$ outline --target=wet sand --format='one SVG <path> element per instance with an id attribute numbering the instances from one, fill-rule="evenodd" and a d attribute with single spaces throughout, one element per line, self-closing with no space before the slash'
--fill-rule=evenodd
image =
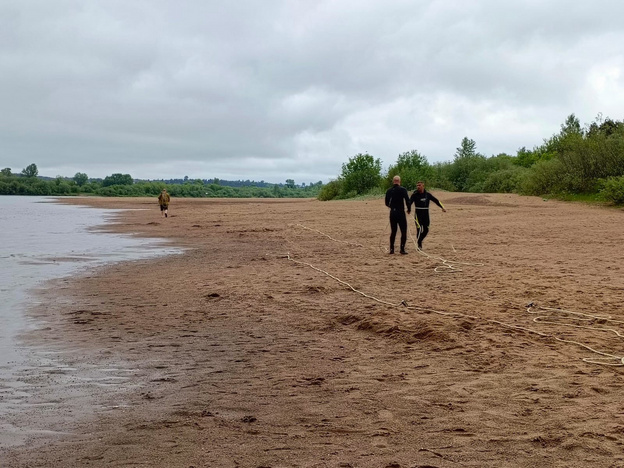
<path id="1" fill-rule="evenodd" d="M 607 364 L 622 364 L 624 323 L 623 211 L 512 195 L 436 193 L 448 209 L 446 214 L 432 206 L 432 227 L 424 246 L 426 255 L 417 252 L 410 238 L 407 256 L 387 255 L 388 219 L 382 200 L 327 202 L 308 200 L 173 199 L 169 219 L 161 218 L 155 199 L 69 199 L 62 202 L 100 207 L 141 209 L 122 212 L 104 229 L 166 239 L 189 250 L 184 255 L 112 265 L 80 277 L 62 280 L 41 294 L 42 305 L 29 312 L 42 326 L 25 338 L 33 345 L 55 351 L 69 368 L 98 373 L 98 379 L 79 382 L 33 368 L 30 383 L 48 391 L 43 407 L 26 410 L 22 418 L 41 418 L 50 432 L 38 434 L 28 444 L 0 452 L 3 467 L 122 466 L 207 467 L 624 467 L 624 368 Z M 110 369 L 108 381 L 100 375 Z"/>

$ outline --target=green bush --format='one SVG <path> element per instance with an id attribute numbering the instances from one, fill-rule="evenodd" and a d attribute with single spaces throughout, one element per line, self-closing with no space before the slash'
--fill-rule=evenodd
<path id="1" fill-rule="evenodd" d="M 321 201 L 325 201 L 332 200 L 338 198 L 341 193 L 343 189 L 343 181 L 340 179 L 329 182 L 322 187 L 319 193 L 317 198 Z"/>
<path id="2" fill-rule="evenodd" d="M 348 193 L 354 191 L 358 194 L 363 194 L 382 182 L 381 173 L 381 161 L 368 154 L 357 154 L 342 165 L 342 173 L 340 178 L 344 183 L 343 192 Z"/>
<path id="3" fill-rule="evenodd" d="M 439 162 L 430 166 L 431 175 L 425 181 L 427 187 L 432 188 L 436 188 L 452 192 L 457 191 L 457 189 L 450 179 L 450 170 L 453 164 L 449 162 Z"/>
<path id="4" fill-rule="evenodd" d="M 367 192 L 364 196 L 367 197 L 381 197 L 385 196 L 386 190 L 385 188 L 379 186 L 373 188 Z"/>
<path id="5" fill-rule="evenodd" d="M 356 190 L 352 190 L 350 191 L 345 193 L 341 193 L 337 198 L 338 199 L 349 199 L 354 198 L 358 196 L 358 192 Z"/>
<path id="6" fill-rule="evenodd" d="M 604 186 L 600 192 L 606 201 L 609 201 L 615 204 L 624 204 L 624 176 L 619 177 L 615 177 L 607 179 L 604 183 Z"/>
<path id="7" fill-rule="evenodd" d="M 564 168 L 562 163 L 557 159 L 543 160 L 539 161 L 532 166 L 528 175 L 521 181 L 519 189 L 520 193 L 526 195 L 540 195 L 554 193 L 558 193 L 564 191 L 564 182 L 561 175 L 564 174 Z"/>
<path id="8" fill-rule="evenodd" d="M 489 174 L 481 187 L 483 192 L 490 193 L 512 193 L 517 191 L 527 174 L 527 170 L 523 167 L 515 167 L 497 171 Z"/>

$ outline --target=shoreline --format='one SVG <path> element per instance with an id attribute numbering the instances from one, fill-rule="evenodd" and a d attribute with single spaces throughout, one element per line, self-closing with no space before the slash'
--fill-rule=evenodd
<path id="1" fill-rule="evenodd" d="M 3 358 L 0 404 L 3 414 L 0 450 L 21 446 L 31 438 L 53 438 L 64 434 L 64 429 L 56 430 L 69 412 L 75 420 L 79 414 L 88 417 L 90 410 L 84 409 L 93 405 L 89 394 L 100 395 L 104 387 L 113 387 L 118 380 L 127 380 L 120 369 L 99 369 L 91 365 L 73 367 L 66 361 L 72 350 L 53 339 L 42 340 L 47 321 L 53 319 L 47 312 L 64 304 L 62 293 L 75 278 L 93 275 L 110 264 L 153 258 L 154 253 L 144 249 L 157 246 L 166 255 L 178 254 L 178 250 L 168 247 L 159 239 L 131 240 L 127 236 L 86 234 L 90 230 L 107 222 L 111 211 L 102 209 L 86 211 L 66 206 L 55 209 L 53 215 L 39 207 L 56 201 L 50 197 L 28 198 L 26 202 L 19 202 L 25 197 L 16 197 L 18 201 L 7 206 L 7 211 L 20 210 L 20 216 L 13 215 L 12 221 L 19 223 L 18 232 L 25 236 L 22 244 L 19 236 L 10 237 L 5 249 L 13 259 L 12 273 L 4 287 L 12 294 L 4 302 L 3 318 L 7 324 L 4 329 L 7 348 Z M 45 239 L 36 236 L 43 229 L 48 230 Z M 37 219 L 35 223 L 27 223 L 28 219 Z"/>
<path id="2" fill-rule="evenodd" d="M 165 238 L 189 250 L 182 255 L 111 265 L 47 292 L 62 298 L 32 312 L 50 320 L 38 338 L 68 346 L 68 364 L 130 370 L 122 398 L 115 394 L 120 384 L 104 382 L 101 407 L 79 425 L 71 416 L 59 423 L 75 436 L 41 439 L 37 454 L 29 454 L 29 446 L 6 452 L 10 467 L 41 466 L 240 466 L 471 466 L 606 466 L 623 461 L 619 400 L 623 379 L 621 369 L 585 364 L 586 350 L 522 332 L 506 330 L 488 321 L 503 320 L 518 326 L 537 327 L 523 309 L 528 301 L 584 312 L 616 315 L 624 306 L 618 235 L 623 215 L 518 196 L 443 193 L 448 216 L 432 211 L 432 231 L 425 244 L 426 250 L 485 265 L 450 274 L 436 272 L 437 261 L 419 256 L 409 245 L 407 257 L 390 257 L 383 252 L 387 239 L 387 212 L 380 201 L 319 202 L 310 200 L 173 199 L 169 219 L 159 218 L 157 203 L 150 199 L 69 199 L 70 203 L 145 210 L 119 213 L 103 230 Z M 461 319 L 376 303 L 306 265 L 289 262 L 285 254 L 327 272 L 376 298 L 453 313 L 468 313 L 480 320 Z M 618 340 L 598 333 L 549 328 L 540 331 L 574 338 L 601 349 L 618 349 Z M 575 228 L 582 219 L 600 234 L 589 241 Z"/>

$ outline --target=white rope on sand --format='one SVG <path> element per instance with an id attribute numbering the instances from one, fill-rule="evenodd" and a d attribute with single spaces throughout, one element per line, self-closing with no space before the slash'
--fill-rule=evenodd
<path id="1" fill-rule="evenodd" d="M 285 257 L 294 263 L 307 266 L 331 278 L 350 289 L 356 293 L 382 304 L 394 307 L 404 307 L 409 309 L 430 312 L 447 316 L 458 316 L 475 319 L 479 319 L 478 317 L 460 313 L 449 312 L 441 311 L 429 308 L 408 305 L 404 300 L 398 303 L 395 303 L 377 298 L 377 297 L 367 294 L 355 288 L 346 281 L 342 280 L 326 271 L 319 268 L 309 263 L 298 260 L 296 260 L 288 253 Z"/>
<path id="2" fill-rule="evenodd" d="M 445 259 L 441 257 L 432 256 L 417 247 L 414 237 L 408 223 L 408 231 L 417 252 L 421 255 L 431 260 L 442 262 L 442 265 L 435 268 L 434 271 L 439 273 L 440 272 L 439 268 L 443 268 L 451 272 L 461 272 L 461 269 L 456 267 L 456 265 L 471 266 L 483 266 L 483 263 L 471 263 Z M 288 225 L 291 226 L 299 227 L 306 230 L 317 233 L 332 240 L 333 241 L 359 247 L 364 247 L 363 244 L 341 240 L 335 238 L 319 230 L 310 228 L 297 222 L 297 224 Z M 389 223 L 385 227 L 384 232 L 388 229 Z M 387 249 L 385 250 L 379 246 L 383 251 L 387 253 Z M 452 245 L 453 250 L 455 251 L 455 249 Z"/>
<path id="3" fill-rule="evenodd" d="M 581 358 L 585 363 L 612 366 L 624 366 L 624 357 L 596 350 L 587 345 L 573 340 L 569 340 L 528 328 L 492 319 L 483 319 L 476 316 L 455 312 L 448 312 L 424 307 L 410 306 L 404 300 L 398 303 L 394 303 L 380 299 L 356 289 L 347 282 L 309 263 L 296 260 L 288 253 L 286 258 L 294 263 L 304 265 L 324 274 L 350 289 L 354 292 L 379 303 L 395 307 L 404 307 L 408 309 L 432 313 L 449 317 L 458 317 L 497 324 L 503 327 L 533 334 L 546 338 L 550 338 L 563 343 L 574 344 L 603 357 Z M 576 316 L 577 320 L 588 321 L 599 320 L 614 323 L 624 323 L 624 321 L 613 320 L 610 316 L 593 315 L 559 309 L 544 307 L 538 307 L 542 310 Z M 437 273 L 439 268 L 447 268 L 453 272 L 462 271 L 453 265 L 483 266 L 483 263 L 471 263 L 447 260 L 440 257 L 434 257 L 417 248 L 415 240 L 408 226 L 409 234 L 416 247 L 417 251 L 428 258 L 441 261 L 443 265 L 434 269 Z M 569 327 L 611 332 L 624 339 L 624 335 L 612 328 L 601 328 L 548 321 L 543 315 L 533 319 L 533 323 L 539 323 L 568 326 Z M 294 225 L 310 231 L 318 233 L 334 241 L 356 246 L 364 247 L 360 244 L 338 240 L 318 230 L 312 229 L 300 224 Z M 532 303 L 527 306 L 527 313 L 532 314 L 540 313 L 531 311 L 534 304 Z"/>
<path id="4" fill-rule="evenodd" d="M 404 299 L 398 303 L 387 301 L 365 293 L 355 288 L 347 282 L 307 262 L 296 260 L 288 253 L 286 257 L 291 262 L 309 267 L 333 279 L 339 283 L 345 286 L 354 292 L 379 303 L 394 307 L 403 307 L 412 310 L 434 313 L 442 316 L 469 319 L 490 323 L 497 324 L 503 327 L 533 334 L 546 338 L 550 338 L 563 343 L 573 344 L 599 355 L 603 357 L 581 358 L 584 362 L 592 364 L 614 366 L 624 366 L 624 356 L 620 356 L 596 350 L 585 344 L 572 340 L 565 339 L 525 327 L 515 325 L 492 319 L 484 319 L 480 317 L 457 312 L 448 312 L 425 307 L 413 306 L 408 305 Z M 527 307 L 527 312 L 532 313 L 530 310 L 533 303 Z M 558 310 L 556 309 L 542 308 L 548 310 Z M 588 314 L 573 313 L 580 315 L 586 315 Z M 593 316 L 603 319 L 603 317 L 597 316 Z M 590 327 L 579 327 L 582 328 L 592 328 Z M 613 321 L 617 323 L 623 322 Z"/>
<path id="5" fill-rule="evenodd" d="M 336 242 L 343 243 L 348 245 L 352 245 L 360 247 L 364 247 L 362 244 L 351 242 L 336 239 L 318 230 L 309 228 L 301 224 L 296 223 L 298 224 L 291 225 L 289 226 L 294 226 L 298 227 L 314 232 L 318 233 Z"/>
<path id="6" fill-rule="evenodd" d="M 624 321 L 615 320 L 608 316 L 588 314 L 560 309 L 538 306 L 532 303 L 527 306 L 527 313 L 532 314 L 541 314 L 542 312 L 532 310 L 534 307 L 541 310 L 569 316 L 576 316 L 573 319 L 582 321 L 591 322 L 597 321 L 623 324 Z M 584 358 L 583 361 L 590 363 L 614 366 L 624 366 L 624 356 L 618 356 L 613 354 L 601 352 L 581 343 L 575 341 L 563 339 L 553 336 L 554 339 L 563 342 L 576 344 L 604 357 L 600 358 Z M 549 317 L 541 315 L 533 319 L 533 323 L 541 323 L 597 331 L 610 332 L 623 339 L 624 337 L 617 329 L 582 325 L 578 325 L 547 320 Z M 615 363 L 603 362 L 605 361 L 616 361 Z"/>
<path id="7" fill-rule="evenodd" d="M 434 271 L 439 272 L 438 268 L 444 268 L 453 272 L 460 272 L 464 270 L 456 267 L 456 265 L 471 266 L 484 266 L 484 263 L 471 263 L 452 260 L 444 259 L 443 257 L 430 255 L 423 251 L 422 249 L 418 248 L 416 240 L 411 231 L 408 223 L 408 230 L 410 238 L 412 241 L 417 252 L 422 255 L 431 260 L 434 260 L 442 262 L 442 265 L 435 268 Z M 454 251 L 456 252 L 455 248 L 451 245 Z"/>

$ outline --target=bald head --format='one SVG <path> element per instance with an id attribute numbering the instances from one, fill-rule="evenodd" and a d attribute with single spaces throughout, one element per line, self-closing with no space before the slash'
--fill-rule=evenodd
<path id="1" fill-rule="evenodd" d="M 400 185 L 401 181 L 401 180 L 400 176 L 396 175 L 393 178 L 393 184 L 396 185 Z"/>

